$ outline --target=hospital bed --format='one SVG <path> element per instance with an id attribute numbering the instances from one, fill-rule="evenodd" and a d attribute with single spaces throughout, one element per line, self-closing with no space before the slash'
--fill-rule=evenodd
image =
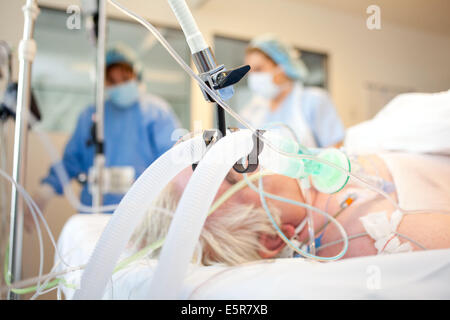
<path id="1" fill-rule="evenodd" d="M 354 258 L 325 263 L 315 262 L 301 258 L 258 261 L 250 264 L 232 267 L 217 265 L 208 267 L 191 264 L 177 298 L 182 299 L 450 299 L 450 249 L 443 249 Z M 413 209 L 417 206 L 438 209 L 448 208 L 450 187 L 446 177 L 450 177 L 450 140 L 444 138 L 448 133 L 450 91 L 432 95 L 412 94 L 399 96 L 388 105 L 372 120 L 348 129 L 346 141 L 347 152 L 362 154 L 370 151 L 391 153 L 381 154 L 393 175 L 399 198 L 399 204 L 406 209 Z M 65 261 L 73 267 L 86 264 L 111 216 L 98 214 L 90 215 L 79 214 L 72 217 L 66 224 L 58 240 L 58 249 Z M 142 259 L 113 274 L 103 295 L 103 299 L 146 299 L 158 260 Z M 79 287 L 82 270 L 64 275 L 64 280 Z M 412 119 L 417 119 L 418 125 L 413 128 L 401 125 L 406 107 Z M 76 290 L 63 286 L 65 297 L 71 300 Z M 430 100 L 435 110 L 425 118 L 422 114 L 425 106 L 430 106 Z M 380 134 L 382 125 L 390 126 L 390 135 Z M 122 260 L 132 253 L 126 250 L 121 255 Z M 60 263 L 58 272 L 67 267 Z M 406 163 L 411 170 L 403 170 Z M 414 159 L 409 156 L 415 154 Z"/>
<path id="2" fill-rule="evenodd" d="M 315 299 L 450 299 L 450 249 L 446 249 L 384 255 L 347 259 L 329 263 L 312 262 L 301 258 L 269 260 L 264 260 L 236 267 L 191 265 L 178 299 L 212 299 L 216 300 L 227 299 Z M 72 217 L 65 225 L 59 238 L 57 245 L 65 261 L 72 266 L 79 266 L 87 263 L 98 239 L 111 216 L 99 214 L 89 215 L 79 214 Z M 157 260 L 142 259 L 131 264 L 124 269 L 114 274 L 105 291 L 103 299 L 146 299 Z M 64 279 L 69 283 L 79 285 L 82 270 L 65 275 Z M 64 286 L 62 290 L 67 299 L 71 299 L 75 290 Z M 60 270 L 67 268 L 60 263 Z M 125 250 L 122 259 L 129 254 Z"/>
<path id="3" fill-rule="evenodd" d="M 448 288 L 450 251 L 448 249 L 352 259 L 329 263 L 319 263 L 301 259 L 266 260 L 236 267 L 190 265 L 181 290 L 175 298 L 186 299 L 295 299 L 328 298 L 342 299 L 399 298 L 417 299 L 428 298 L 450 298 L 450 289 Z M 74 266 L 86 264 L 111 215 L 76 215 L 68 221 L 58 241 L 58 252 L 68 264 Z M 114 274 L 104 293 L 104 299 L 141 299 L 147 297 L 157 261 L 153 260 L 141 260 Z M 207 97 L 212 98 L 226 110 L 231 110 L 210 87 L 186 65 L 181 60 L 166 44 L 165 46 L 179 63 L 199 84 Z M 207 57 L 211 52 L 203 38 L 189 42 L 193 55 L 200 52 Z M 81 271 L 65 274 L 66 283 L 79 285 Z M 400 122 L 393 122 L 392 131 L 385 126 L 375 135 L 380 138 L 380 132 L 388 133 L 387 140 L 392 141 L 392 137 Z M 178 14 L 181 26 L 197 27 L 192 17 Z M 435 113 L 429 119 L 429 123 L 434 125 L 425 128 L 440 128 L 436 124 L 437 120 L 442 120 L 444 127 L 448 127 L 447 117 L 437 118 Z M 433 144 L 426 143 L 420 144 L 415 138 L 410 146 L 418 146 L 429 148 L 423 152 L 435 152 Z M 175 14 L 188 11 L 185 4 L 173 2 Z M 142 23 L 164 44 L 154 27 L 135 16 Z M 70 287 L 63 287 L 66 298 L 72 298 L 74 291 Z M 85 283 L 92 284 L 92 278 L 102 275 L 98 272 L 91 272 Z M 36 12 L 36 4 L 28 0 L 26 10 Z M 29 70 L 24 67 L 21 73 L 23 80 L 29 78 Z M 192 35 L 202 35 L 194 28 L 183 28 L 183 30 L 193 31 Z M 123 209 L 125 213 L 135 216 L 135 211 Z M 221 86 L 228 82 L 216 83 L 218 89 L 227 89 Z M 31 65 L 32 59 L 23 58 L 23 62 Z M 363 146 L 369 146 L 365 137 L 361 141 Z M 416 127 L 409 118 L 408 127 Z M 385 149 L 377 140 L 373 144 Z M 122 8 L 129 16 L 134 14 Z M 13 241 L 11 251 L 16 252 Z M 125 251 L 121 257 L 126 257 L 129 253 Z M 102 97 L 100 88 L 97 96 Z M 422 115 L 418 120 L 424 123 Z M 58 262 L 61 269 L 65 265 Z M 24 89 L 24 98 L 28 90 Z M 23 149 L 23 143 L 17 143 Z M 18 167 L 23 167 L 18 163 L 14 163 Z M 18 135 L 21 140 L 24 134 Z M 189 40 L 191 35 L 185 34 Z M 19 123 L 23 123 L 19 115 Z M 122 7 L 116 3 L 115 7 Z M 33 25 L 28 23 L 29 28 Z"/>

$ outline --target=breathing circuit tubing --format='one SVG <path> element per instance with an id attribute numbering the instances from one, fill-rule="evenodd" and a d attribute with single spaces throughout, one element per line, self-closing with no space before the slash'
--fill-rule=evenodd
<path id="1" fill-rule="evenodd" d="M 256 188 L 253 184 L 248 178 L 246 174 L 243 174 L 244 178 L 248 185 L 252 190 L 256 192 L 260 195 L 260 199 L 265 210 L 272 224 L 275 228 L 278 234 L 285 243 L 295 251 L 299 254 L 305 257 L 317 260 L 328 261 L 332 261 L 337 260 L 344 256 L 348 249 L 348 238 L 347 234 L 345 230 L 342 226 L 334 217 L 327 213 L 313 206 L 289 199 L 284 198 L 270 193 L 265 192 L 263 189 L 263 183 L 262 176 L 259 176 L 259 188 Z M 333 223 L 335 224 L 342 236 L 344 242 L 344 246 L 340 253 L 333 257 L 320 257 L 314 254 L 311 254 L 302 250 L 292 243 L 284 234 L 276 223 L 274 219 L 269 210 L 265 197 L 271 198 L 280 201 L 306 208 L 308 210 L 316 211 L 318 213 L 329 219 Z"/>
<path id="2" fill-rule="evenodd" d="M 261 171 L 249 176 L 244 176 L 244 180 L 239 182 L 234 185 L 218 199 L 215 202 L 211 207 L 207 215 L 210 215 L 222 205 L 227 199 L 247 185 L 251 187 L 255 191 L 267 197 L 271 197 L 279 201 L 293 204 L 299 206 L 305 207 L 308 205 L 285 198 L 267 193 L 256 188 L 252 183 L 253 180 L 259 179 L 264 176 L 274 174 L 267 171 Z M 21 288 L 25 285 L 28 285 L 39 279 L 44 280 L 56 279 L 44 286 L 43 284 L 44 289 L 48 289 L 53 288 L 61 282 L 67 287 L 73 287 L 62 279 L 56 278 L 64 274 L 84 269 L 85 265 L 77 267 L 71 267 L 60 272 L 56 272 L 43 276 L 32 279 L 21 281 L 22 285 L 20 289 L 16 288 L 10 289 L 17 294 L 23 294 L 37 291 L 38 286 L 34 286 L 26 288 Z M 150 252 L 159 248 L 163 245 L 165 238 L 163 238 L 147 246 L 131 256 L 119 262 L 114 271 L 115 272 L 120 271 L 131 263 L 147 256 Z M 316 249 L 321 250 L 327 247 L 338 244 L 345 241 L 345 238 L 322 245 Z M 423 250 L 427 250 L 424 246 L 404 235 L 396 233 L 399 236 L 415 244 Z M 366 233 L 359 234 L 348 236 L 348 240 L 368 235 Z M 270 211 L 266 205 L 266 213 L 271 216 Z M 10 283 L 6 284 L 11 287 Z M 7 266 L 5 266 L 6 271 Z"/>
<path id="3" fill-rule="evenodd" d="M 327 216 L 329 215 L 324 212 L 320 212 L 320 210 L 311 206 L 285 198 L 264 192 L 261 178 L 264 176 L 274 174 L 267 171 L 261 171 L 248 177 L 244 174 L 244 179 L 234 185 L 218 199 L 214 203 L 209 210 L 208 215 L 212 214 L 216 210 L 228 199 L 235 193 L 247 185 L 251 187 L 255 192 L 259 193 L 261 197 L 268 197 L 276 200 L 311 209 Z M 146 256 L 150 250 L 154 250 L 163 245 L 165 239 L 163 238 L 154 243 L 151 244 L 130 257 L 125 259 L 118 264 L 113 272 L 116 272 L 122 269 L 130 263 Z M 285 242 L 298 253 L 300 253 L 292 244 L 289 240 L 285 238 L 273 218 L 267 205 L 264 199 L 262 200 L 264 208 L 275 228 Z M 354 238 L 367 235 L 367 233 L 360 234 L 347 237 L 342 231 L 343 236 L 341 240 L 321 246 L 316 249 L 320 250 L 328 246 L 336 244 L 340 242 L 346 242 Z M 43 283 L 43 289 L 53 288 L 61 283 L 67 287 L 71 286 L 62 279 L 56 279 L 48 283 Z M 56 277 L 65 273 L 79 270 L 84 268 L 84 266 L 74 268 L 70 268 L 65 271 L 51 274 L 44 277 L 39 277 L 36 279 L 50 280 L 51 276 Z M 345 254 L 347 248 L 344 248 L 338 256 L 326 258 L 323 257 L 317 258 L 312 255 L 309 257 L 324 261 L 337 260 Z M 11 289 L 18 294 L 22 294 L 34 291 L 37 291 L 36 286 L 22 289 Z M 259 178 L 261 189 L 259 190 L 250 182 Z M 419 246 L 421 248 L 426 250 L 427 249 L 413 240 L 406 237 L 400 234 L 396 235 L 403 237 Z M 301 252 L 301 255 L 307 256 L 307 253 Z M 29 280 L 23 282 L 25 283 L 30 283 L 31 279 Z M 26 191 L 19 188 L 22 191 L 26 193 Z M 167 210 L 163 210 L 165 214 Z M 9 282 L 7 286 L 11 286 Z M 337 222 L 338 227 L 339 229 L 339 223 Z M 155 207 L 154 209 L 160 209 Z M 171 211 L 169 214 L 173 214 Z"/>
<path id="4" fill-rule="evenodd" d="M 65 279 L 56 279 L 50 282 L 51 277 L 43 277 L 43 239 L 38 218 L 39 217 L 43 222 L 52 244 L 58 257 L 62 263 L 69 267 L 68 272 L 76 271 L 81 269 L 85 266 L 77 267 L 71 267 L 63 258 L 57 247 L 55 239 L 41 211 L 34 201 L 24 188 L 10 177 L 7 173 L 0 169 L 0 176 L 14 184 L 19 192 L 24 198 L 26 204 L 30 209 L 30 214 L 32 215 L 37 231 L 39 241 L 40 255 L 39 274 L 36 280 L 37 285 L 25 288 L 11 288 L 12 291 L 17 294 L 24 294 L 36 291 L 36 294 L 44 294 L 39 291 L 55 287 L 60 283 L 62 283 L 67 286 L 71 286 L 63 280 Z M 162 246 L 164 239 L 161 239 L 149 245 L 133 255 L 119 262 L 114 271 L 115 272 L 119 271 L 132 262 L 148 254 L 150 250 L 155 250 Z M 9 255 L 9 251 L 7 248 L 5 256 L 5 264 L 4 269 L 6 286 L 11 287 L 12 285 L 9 280 L 10 278 L 7 263 Z M 173 213 L 163 208 L 152 206 L 153 209 L 157 210 L 169 215 Z M 50 273 L 54 277 L 60 274 L 58 273 Z M 41 286 L 41 280 L 45 280 L 45 281 Z M 62 274 L 67 272 L 62 272 Z"/>
<path id="5" fill-rule="evenodd" d="M 41 277 L 43 270 L 43 245 L 42 234 L 40 228 L 39 222 L 37 216 L 41 218 L 48 233 L 51 241 L 58 255 L 62 262 L 68 266 L 71 266 L 64 262 L 57 249 L 56 242 L 52 234 L 48 225 L 38 207 L 32 198 L 28 194 L 23 187 L 11 178 L 7 173 L 0 169 L 0 176 L 6 179 L 14 185 L 23 197 L 27 205 L 30 209 L 30 212 L 35 223 L 38 235 L 40 252 L 40 257 L 39 274 Z M 5 280 L 8 285 L 9 271 Z M 9 251 L 5 256 L 5 261 L 7 256 L 9 260 Z M 37 286 L 40 287 L 40 279 Z"/>
<path id="6" fill-rule="evenodd" d="M 300 160 L 306 159 L 315 161 L 336 169 L 344 173 L 358 182 L 361 183 L 373 191 L 381 195 L 385 198 L 398 210 L 405 214 L 429 213 L 429 210 L 406 210 L 401 208 L 397 202 L 384 191 L 374 186 L 355 175 L 349 171 L 329 161 L 315 157 L 317 156 L 305 154 L 294 154 L 283 151 L 276 147 L 258 131 L 244 120 L 224 101 L 220 97 L 215 91 L 211 90 L 205 82 L 191 69 L 171 46 L 160 32 L 150 23 L 140 16 L 123 6 L 115 0 L 109 0 L 110 3 L 118 9 L 141 24 L 148 29 L 175 60 L 183 69 L 186 73 L 194 79 L 202 89 L 206 91 L 223 109 L 265 143 L 263 144 L 283 156 L 293 158 Z M 436 213 L 450 214 L 450 211 L 440 210 L 432 210 Z"/>

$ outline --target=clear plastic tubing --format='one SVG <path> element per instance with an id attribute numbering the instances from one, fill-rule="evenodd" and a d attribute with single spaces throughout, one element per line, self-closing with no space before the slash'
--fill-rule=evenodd
<path id="1" fill-rule="evenodd" d="M 191 261 L 210 207 L 219 188 L 227 174 L 236 162 L 250 153 L 253 147 L 252 134 L 250 130 L 242 130 L 226 136 L 214 144 L 199 164 L 191 178 L 181 198 L 168 232 L 153 279 L 150 286 L 148 299 L 177 299 L 182 288 L 184 278 Z"/>
<path id="2" fill-rule="evenodd" d="M 144 171 L 124 197 L 105 228 L 90 258 L 82 277 L 80 287 L 74 295 L 74 300 L 98 300 L 102 298 L 106 286 L 112 274 L 120 255 L 125 248 L 133 232 L 144 216 L 146 211 L 165 186 L 180 172 L 193 163 L 200 161 L 207 150 L 202 136 L 198 136 L 175 146 L 160 157 Z"/>
<path id="3" fill-rule="evenodd" d="M 309 235 L 309 251 L 312 255 L 316 256 L 315 236 L 314 223 L 313 216 L 312 212 L 310 208 L 307 208 L 308 231 Z M 311 200 L 311 194 L 309 178 L 306 178 L 301 180 L 302 190 L 303 188 L 304 195 L 306 202 L 309 206 L 312 206 L 313 204 Z"/>

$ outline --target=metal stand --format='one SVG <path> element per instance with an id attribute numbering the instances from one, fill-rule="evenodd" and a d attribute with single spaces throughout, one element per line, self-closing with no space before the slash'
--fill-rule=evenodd
<path id="1" fill-rule="evenodd" d="M 230 70 L 226 70 L 224 65 L 217 66 L 214 56 L 210 48 L 193 54 L 193 59 L 196 66 L 200 73 L 200 76 L 210 88 L 217 90 L 218 94 L 223 98 L 230 98 L 234 93 L 232 85 L 238 82 L 247 74 L 250 69 L 250 67 L 246 65 Z M 234 170 L 239 173 L 249 173 L 255 171 L 258 166 L 258 156 L 262 149 L 262 144 L 258 138 L 254 138 L 255 146 L 254 150 L 248 157 L 248 165 L 244 167 L 241 163 L 235 163 Z M 226 136 L 226 124 L 225 111 L 220 105 L 216 103 L 217 117 L 217 128 L 221 135 L 219 138 Z M 215 101 L 202 89 L 206 101 L 213 102 Z M 193 164 L 193 169 L 195 170 L 197 164 Z"/>
<path id="2" fill-rule="evenodd" d="M 223 108 L 220 105 L 216 104 L 217 118 L 217 126 L 223 137 L 224 136 L 226 135 L 226 123 L 225 112 Z"/>
<path id="3" fill-rule="evenodd" d="M 184 0 L 168 0 L 171 7 L 185 35 L 186 39 L 191 51 L 193 60 L 197 68 L 200 77 L 210 89 L 215 90 L 222 100 L 228 100 L 233 96 L 234 92 L 233 85 L 239 82 L 250 70 L 250 66 L 246 65 L 231 70 L 227 70 L 224 65 L 217 65 L 214 55 L 210 47 L 208 47 L 205 40 L 202 35 L 188 6 Z M 215 105 L 217 112 L 217 126 L 222 138 L 226 135 L 226 123 L 225 112 L 217 102 Z M 206 101 L 213 103 L 216 101 L 203 89 L 201 89 Z M 254 166 L 249 166 L 241 173 L 250 172 Z M 237 164 L 238 170 L 243 168 Z M 193 167 L 194 171 L 196 166 L 194 163 Z"/>
<path id="4" fill-rule="evenodd" d="M 200 74 L 200 76 L 211 89 L 217 90 L 218 94 L 225 100 L 230 98 L 234 93 L 232 85 L 240 81 L 247 73 L 251 68 L 248 66 L 242 66 L 238 68 L 230 70 L 225 69 L 224 65 L 217 65 L 212 49 L 208 48 L 207 49 L 197 52 L 192 55 L 195 64 Z M 226 124 L 225 113 L 222 107 L 220 107 L 216 102 L 217 118 L 217 126 L 223 137 L 226 135 Z M 203 89 L 202 91 L 207 102 L 215 102 Z"/>
<path id="5" fill-rule="evenodd" d="M 28 128 L 28 115 L 31 96 L 31 69 L 36 51 L 36 44 L 33 38 L 35 21 L 39 13 L 39 9 L 35 0 L 28 0 L 23 9 L 25 19 L 23 37 L 19 47 L 19 58 L 20 62 L 18 96 L 16 113 L 15 134 L 13 157 L 13 179 L 24 186 L 25 178 L 26 156 L 26 147 Z M 22 262 L 23 219 L 23 215 L 24 203 L 16 188 L 13 185 L 11 199 L 10 226 L 9 269 L 12 283 L 21 280 Z M 19 297 L 13 293 L 9 293 L 8 299 L 18 299 Z"/>
<path id="6" fill-rule="evenodd" d="M 98 0 L 98 26 L 97 49 L 96 81 L 96 114 L 95 118 L 96 124 L 95 128 L 96 132 L 96 138 L 94 142 L 96 149 L 96 153 L 94 161 L 94 165 L 96 176 L 95 182 L 92 189 L 93 203 L 93 208 L 98 208 L 102 206 L 103 202 L 103 170 L 105 165 L 104 144 L 104 104 L 105 100 L 104 96 L 105 68 L 106 64 L 105 59 L 106 37 L 106 0 Z"/>

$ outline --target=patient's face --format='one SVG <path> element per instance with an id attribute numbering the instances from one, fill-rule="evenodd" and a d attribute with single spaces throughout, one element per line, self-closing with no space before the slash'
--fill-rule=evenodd
<path id="1" fill-rule="evenodd" d="M 297 183 L 296 180 L 280 175 L 270 175 L 263 177 L 264 189 L 267 193 L 271 193 L 289 199 L 301 202 L 305 202 Z M 305 209 L 294 205 L 266 198 L 267 203 L 271 207 L 276 207 L 281 212 L 281 224 L 295 227 L 300 224 L 305 216 Z M 219 215 L 227 208 L 238 205 L 253 205 L 256 207 L 261 207 L 261 202 L 258 194 L 247 186 L 236 193 L 221 206 L 217 211 L 212 214 Z M 214 200 L 215 201 L 229 189 L 233 185 L 243 179 L 243 176 L 231 170 L 221 185 Z M 174 180 L 177 193 L 182 194 L 192 174 L 192 169 L 189 167 L 182 171 Z M 254 180 L 253 184 L 258 185 L 258 180 Z"/>

